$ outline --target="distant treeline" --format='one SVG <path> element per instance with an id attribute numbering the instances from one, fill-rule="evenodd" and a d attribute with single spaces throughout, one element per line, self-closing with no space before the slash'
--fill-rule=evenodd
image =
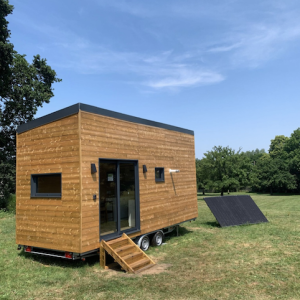
<path id="1" fill-rule="evenodd" d="M 196 160 L 197 185 L 199 190 L 208 190 L 223 193 L 228 191 L 235 191 L 243 189 L 250 189 L 257 192 L 270 192 L 271 194 L 275 192 L 284 193 L 288 192 L 295 193 L 300 193 L 300 128 L 298 128 L 288 137 L 281 135 L 275 137 L 271 142 L 268 153 L 263 149 L 243 152 L 240 150 L 236 151 L 228 147 L 216 146 L 211 150 L 204 154 L 204 158 Z"/>

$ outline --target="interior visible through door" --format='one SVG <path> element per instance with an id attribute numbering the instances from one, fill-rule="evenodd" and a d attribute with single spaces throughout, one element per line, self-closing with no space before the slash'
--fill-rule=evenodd
<path id="1" fill-rule="evenodd" d="M 119 233 L 136 227 L 136 193 L 136 182 L 137 162 L 118 161 L 110 161 L 100 160 L 100 232 L 101 236 L 118 234 Z"/>

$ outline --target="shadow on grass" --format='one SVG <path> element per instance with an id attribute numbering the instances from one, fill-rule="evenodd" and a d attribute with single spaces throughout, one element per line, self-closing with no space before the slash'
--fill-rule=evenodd
<path id="1" fill-rule="evenodd" d="M 221 227 L 217 221 L 213 221 L 215 222 L 206 222 L 203 224 L 210 226 L 210 227 L 214 227 L 221 228 Z"/>
<path id="2" fill-rule="evenodd" d="M 193 231 L 189 230 L 186 228 L 184 227 L 180 227 L 179 225 L 178 236 L 178 237 L 187 235 L 188 234 L 193 233 Z M 175 237 L 177 237 L 177 233 L 176 228 L 174 231 L 169 234 L 166 235 L 165 238 L 166 241 L 171 239 Z"/>
<path id="3" fill-rule="evenodd" d="M 55 257 L 46 256 L 35 254 L 27 253 L 22 250 L 18 255 L 28 260 L 34 261 L 46 266 L 56 266 L 64 268 L 71 268 L 73 269 L 82 268 L 86 266 L 90 266 L 91 267 L 95 265 L 100 264 L 99 259 L 99 255 L 96 255 L 91 257 L 87 257 L 85 261 L 79 260 L 81 259 L 75 260 L 73 260 Z M 187 228 L 179 226 L 178 234 L 179 238 L 180 236 L 184 236 L 188 234 L 193 233 L 193 231 L 187 229 Z M 177 233 L 176 228 L 174 231 L 169 234 L 165 236 L 165 240 L 169 240 L 175 237 L 177 237 Z M 122 270 L 118 267 L 116 267 L 117 270 Z M 210 222 L 213 223 L 215 222 Z"/>
<path id="4" fill-rule="evenodd" d="M 33 261 L 37 262 L 46 266 L 56 266 L 64 268 L 81 268 L 87 265 L 90 266 L 95 266 L 93 265 L 99 264 L 99 256 L 97 255 L 90 257 L 88 257 L 83 261 L 79 259 L 77 260 L 73 260 L 55 257 L 43 256 L 44 255 L 33 254 L 27 253 L 22 250 L 18 255 L 27 259 Z"/>

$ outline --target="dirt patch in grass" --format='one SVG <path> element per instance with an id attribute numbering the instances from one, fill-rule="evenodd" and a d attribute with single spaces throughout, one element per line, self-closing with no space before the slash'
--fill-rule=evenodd
<path id="1" fill-rule="evenodd" d="M 165 272 L 173 265 L 170 264 L 160 263 L 153 266 L 153 267 L 142 272 L 137 274 L 129 274 L 124 272 L 118 264 L 112 265 L 111 264 L 110 269 L 105 269 L 107 270 L 101 269 L 95 269 L 94 272 L 95 273 L 99 274 L 101 276 L 106 275 L 104 276 L 109 278 L 116 277 L 128 277 L 137 276 L 139 277 L 145 275 L 152 275 L 159 274 Z"/>
<path id="2" fill-rule="evenodd" d="M 169 264 L 165 264 L 161 263 L 162 264 L 157 264 L 153 266 L 153 267 L 142 272 L 137 275 L 139 276 L 148 275 L 152 275 L 159 274 L 165 272 L 167 272 L 167 269 L 171 267 L 173 265 Z"/>

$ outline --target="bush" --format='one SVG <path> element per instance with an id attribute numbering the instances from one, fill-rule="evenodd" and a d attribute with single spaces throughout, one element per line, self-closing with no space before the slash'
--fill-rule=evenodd
<path id="1" fill-rule="evenodd" d="M 15 214 L 16 212 L 16 195 L 14 194 L 10 194 L 9 198 L 8 199 L 7 207 L 7 211 Z"/>
<path id="2" fill-rule="evenodd" d="M 14 194 L 9 194 L 9 196 L 5 199 L 5 203 L 4 200 L 1 207 L 0 206 L 0 211 L 6 211 L 15 214 L 16 212 L 16 195 Z"/>

